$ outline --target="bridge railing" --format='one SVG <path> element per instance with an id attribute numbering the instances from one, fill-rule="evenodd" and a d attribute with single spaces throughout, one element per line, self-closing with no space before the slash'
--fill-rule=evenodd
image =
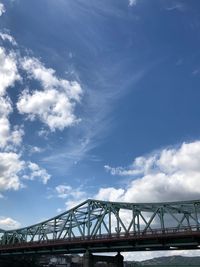
<path id="1" fill-rule="evenodd" d="M 109 240 L 125 239 L 130 240 L 157 237 L 174 236 L 178 235 L 181 236 L 191 235 L 195 233 L 200 233 L 200 228 L 195 225 L 193 226 L 176 228 L 174 227 L 162 229 L 157 229 L 135 232 L 124 232 L 118 233 L 104 234 L 93 236 L 88 236 L 82 237 L 84 236 L 70 238 L 52 239 L 39 241 L 25 242 L 2 245 L 0 245 L 0 250 L 4 249 L 26 247 L 49 245 L 53 244 L 76 243 L 99 241 L 103 240 L 104 241 L 106 240 L 111 241 Z"/>

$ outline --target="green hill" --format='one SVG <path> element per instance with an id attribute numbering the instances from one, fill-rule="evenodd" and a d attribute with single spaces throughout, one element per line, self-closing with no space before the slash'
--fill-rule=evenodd
<path id="1" fill-rule="evenodd" d="M 200 266 L 200 257 L 192 257 L 174 256 L 169 256 L 167 257 L 162 257 L 154 258 L 152 259 L 139 262 L 127 262 L 127 266 L 150 266 L 161 266 L 166 267 L 171 266 L 175 267 L 182 266 L 180 267 L 187 266 Z"/>
<path id="2" fill-rule="evenodd" d="M 148 260 L 141 262 L 141 266 L 156 265 L 161 265 L 159 266 L 168 265 L 166 266 L 175 265 L 184 265 L 189 266 L 196 265 L 200 266 L 200 257 L 191 257 L 175 256 L 171 256 L 169 257 L 165 257 L 153 258 L 155 259 Z"/>

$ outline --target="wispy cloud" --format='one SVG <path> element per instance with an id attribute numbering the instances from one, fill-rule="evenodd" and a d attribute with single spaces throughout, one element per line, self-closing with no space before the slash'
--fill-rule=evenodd
<path id="1" fill-rule="evenodd" d="M 174 10 L 182 12 L 186 10 L 186 6 L 184 2 L 183 4 L 183 0 L 182 2 L 178 1 L 174 1 L 172 4 L 165 7 L 165 10 L 170 11 L 174 11 Z"/>
<path id="2" fill-rule="evenodd" d="M 101 72 L 95 75 L 99 90 L 88 88 L 85 91 L 85 96 L 83 100 L 84 109 L 82 113 L 82 120 L 77 127 L 71 128 L 71 133 L 68 137 L 68 139 L 63 149 L 59 149 L 59 152 L 55 152 L 51 155 L 43 159 L 46 164 L 49 164 L 50 167 L 57 164 L 57 169 L 62 165 L 66 170 L 78 162 L 84 159 L 96 160 L 95 155 L 92 155 L 91 151 L 95 148 L 100 145 L 112 129 L 113 125 L 112 118 L 112 113 L 117 102 L 129 92 L 131 83 L 132 88 L 144 77 L 151 67 L 148 66 L 144 69 L 137 71 L 123 84 L 115 84 L 111 77 L 108 77 Z M 110 76 L 117 76 L 119 70 L 115 65 L 115 69 L 110 71 Z M 105 81 L 102 77 L 106 77 Z"/>
<path id="3" fill-rule="evenodd" d="M 28 146 L 28 148 L 29 154 L 40 153 L 44 151 L 45 150 L 40 147 L 36 146 Z"/>
<path id="4" fill-rule="evenodd" d="M 195 76 L 200 74 L 200 68 L 196 68 L 198 69 L 194 69 L 192 72 L 192 76 L 193 74 Z"/>
<path id="5" fill-rule="evenodd" d="M 136 5 L 138 0 L 129 0 L 129 6 L 133 6 Z"/>
<path id="6" fill-rule="evenodd" d="M 17 43 L 13 36 L 10 35 L 10 34 L 2 32 L 0 32 L 0 37 L 3 41 L 7 41 L 13 45 L 13 46 L 17 46 Z"/>
<path id="7" fill-rule="evenodd" d="M 51 175 L 44 169 L 40 167 L 35 163 L 31 162 L 26 162 L 26 169 L 23 169 L 28 173 L 22 176 L 23 179 L 32 180 L 39 179 L 43 184 L 47 184 L 48 181 L 51 177 Z"/>

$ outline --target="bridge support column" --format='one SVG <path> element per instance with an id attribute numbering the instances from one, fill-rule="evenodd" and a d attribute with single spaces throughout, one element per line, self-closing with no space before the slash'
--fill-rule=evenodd
<path id="1" fill-rule="evenodd" d="M 83 267 L 93 267 L 93 256 L 89 251 L 85 251 L 87 252 L 83 255 Z"/>
<path id="2" fill-rule="evenodd" d="M 115 257 L 115 259 L 116 267 L 123 267 L 123 260 L 124 258 L 120 253 L 119 251 L 118 253 Z"/>

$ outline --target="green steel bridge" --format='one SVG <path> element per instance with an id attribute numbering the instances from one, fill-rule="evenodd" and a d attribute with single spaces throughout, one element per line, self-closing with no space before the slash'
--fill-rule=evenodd
<path id="1" fill-rule="evenodd" d="M 155 203 L 138 203 L 110 202 L 90 199 L 55 217 L 37 224 L 23 228 L 14 230 L 4 230 L 0 229 L 0 256 L 27 254 L 63 253 L 67 254 L 75 253 L 112 252 L 133 251 L 166 250 L 175 250 L 196 249 L 200 249 L 200 200 L 175 202 Z"/>

